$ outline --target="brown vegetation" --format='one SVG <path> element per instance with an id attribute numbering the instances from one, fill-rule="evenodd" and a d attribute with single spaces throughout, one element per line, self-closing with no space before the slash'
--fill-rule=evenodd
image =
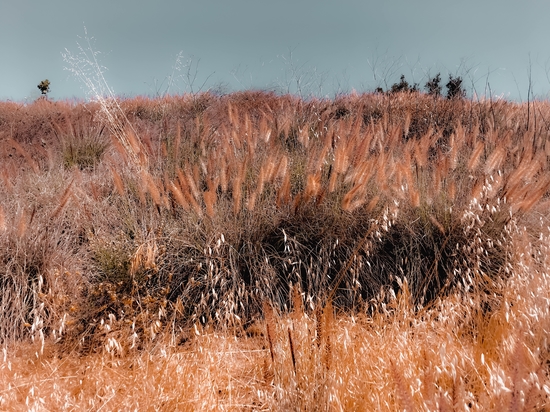
<path id="1" fill-rule="evenodd" d="M 550 393 L 547 337 L 550 278 L 548 274 L 550 107 L 546 102 L 530 102 L 530 117 L 524 105 L 503 101 L 448 100 L 418 93 L 348 95 L 334 100 L 307 100 L 261 92 L 244 92 L 221 96 L 207 94 L 119 100 L 115 117 L 106 115 L 99 104 L 39 101 L 31 105 L 0 102 L 0 332 L 4 353 L 0 368 L 0 408 L 94 409 L 371 410 L 544 410 Z"/>

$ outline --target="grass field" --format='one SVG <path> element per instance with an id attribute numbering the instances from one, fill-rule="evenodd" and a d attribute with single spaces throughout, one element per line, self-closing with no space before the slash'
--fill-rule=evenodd
<path id="1" fill-rule="evenodd" d="M 40 100 L 28 105 L 0 101 L 0 335 L 3 351 L 0 367 L 0 410 L 466 410 L 542 411 L 549 408 L 550 248 L 550 103 L 538 101 L 522 104 L 498 100 L 445 99 L 420 93 L 352 94 L 325 101 L 249 90 L 222 96 L 208 93 L 148 99 L 142 97 L 86 103 Z"/>

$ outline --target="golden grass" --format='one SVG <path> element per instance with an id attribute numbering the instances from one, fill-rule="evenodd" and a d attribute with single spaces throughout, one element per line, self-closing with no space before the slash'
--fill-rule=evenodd
<path id="1" fill-rule="evenodd" d="M 139 98 L 119 101 L 111 121 L 100 114 L 106 107 L 42 101 L 24 108 L 1 102 L 0 108 L 0 204 L 0 329 L 3 354 L 0 364 L 0 410 L 513 410 L 548 410 L 550 390 L 548 341 L 550 288 L 549 135 L 542 120 L 550 115 L 550 104 L 533 102 L 539 120 L 527 119 L 523 105 L 506 102 L 448 101 L 418 94 L 346 96 L 333 101 L 303 101 L 294 97 L 251 92 L 222 96 L 203 95 L 166 97 L 161 102 Z M 111 143 L 96 153 L 94 167 L 65 166 L 62 152 L 93 126 L 93 138 Z"/>

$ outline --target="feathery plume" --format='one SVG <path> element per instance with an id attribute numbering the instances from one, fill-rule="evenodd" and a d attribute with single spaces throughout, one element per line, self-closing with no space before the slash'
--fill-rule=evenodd
<path id="1" fill-rule="evenodd" d="M 181 206 L 186 210 L 188 210 L 189 206 L 189 204 L 185 198 L 185 197 L 178 186 L 177 182 L 170 182 L 169 188 L 173 195 L 177 203 Z"/>
<path id="2" fill-rule="evenodd" d="M 0 232 L 4 232 L 6 229 L 6 219 L 4 209 L 1 205 L 0 208 Z"/>
<path id="3" fill-rule="evenodd" d="M 216 196 L 217 198 L 216 192 L 211 190 L 208 190 L 203 193 L 203 196 L 207 215 L 211 218 L 213 218 L 215 214 L 214 212 L 214 208 L 216 201 Z"/>
<path id="4" fill-rule="evenodd" d="M 55 219 L 59 214 L 65 206 L 69 199 L 71 195 L 71 190 L 74 180 L 72 180 L 64 191 L 61 197 L 60 202 L 58 206 L 53 213 L 51 217 L 51 219 Z"/>
<path id="5" fill-rule="evenodd" d="M 470 157 L 468 164 L 468 170 L 472 172 L 476 167 L 478 163 L 480 157 L 483 152 L 485 147 L 483 142 L 482 141 L 478 141 L 475 146 L 471 156 Z"/>
<path id="6" fill-rule="evenodd" d="M 161 198 L 159 190 L 153 178 L 147 171 L 143 170 L 142 173 L 142 180 L 144 183 L 144 187 L 146 187 L 151 196 L 152 199 L 156 206 L 162 205 L 161 204 Z"/>
<path id="7" fill-rule="evenodd" d="M 125 197 L 124 185 L 122 180 L 120 176 L 113 166 L 109 166 L 112 175 L 114 184 L 117 191 L 121 197 Z"/>

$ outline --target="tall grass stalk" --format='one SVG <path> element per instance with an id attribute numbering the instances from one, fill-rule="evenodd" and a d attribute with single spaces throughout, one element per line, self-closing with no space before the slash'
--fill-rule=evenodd
<path id="1" fill-rule="evenodd" d="M 121 107 L 115 94 L 107 82 L 104 76 L 106 68 L 100 64 L 98 57 L 100 53 L 92 47 L 93 38 L 88 37 L 87 29 L 84 27 L 85 37 L 84 35 L 85 47 L 77 42 L 78 53 L 76 55 L 67 49 L 62 54 L 63 59 L 69 66 L 64 68 L 81 81 L 85 88 L 85 92 L 98 102 L 101 108 L 101 111 L 111 132 L 121 143 L 128 153 L 135 164 L 146 168 L 148 163 L 148 157 L 144 147 L 137 137 L 137 133 Z"/>

